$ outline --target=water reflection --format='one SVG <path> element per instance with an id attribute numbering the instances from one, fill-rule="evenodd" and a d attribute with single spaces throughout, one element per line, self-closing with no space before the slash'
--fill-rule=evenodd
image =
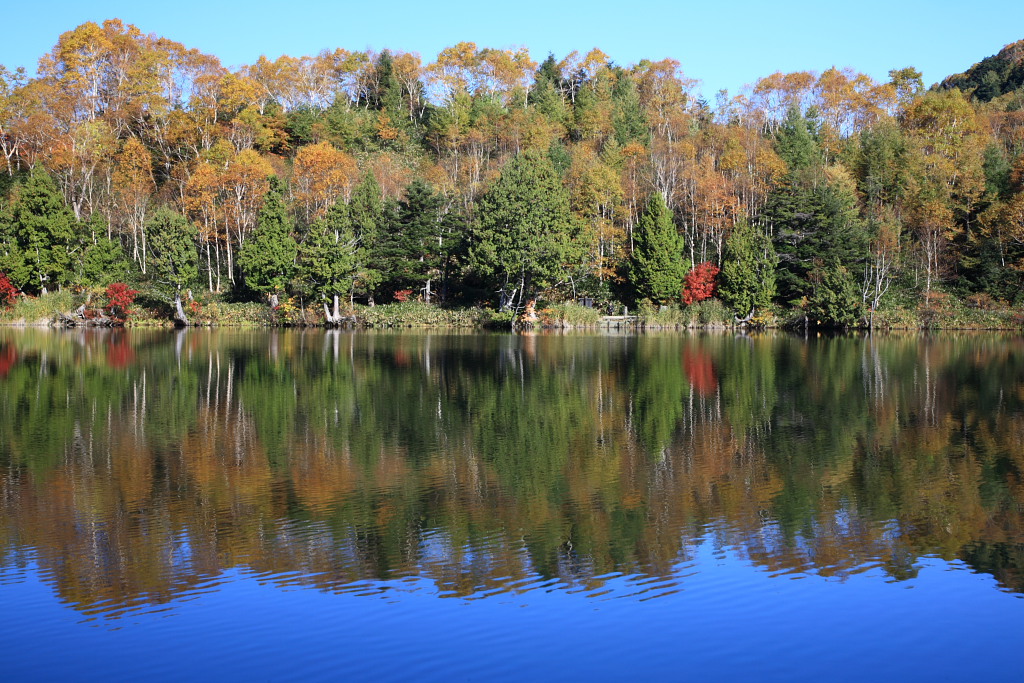
<path id="1" fill-rule="evenodd" d="M 796 339 L 783 336 L 391 335 L 333 332 L 168 332 L 7 330 L 0 332 L 0 571 L 5 580 L 33 564 L 62 600 L 87 615 L 121 616 L 208 591 L 231 569 L 250 572 L 278 585 L 309 585 L 332 591 L 364 593 L 425 589 L 442 596 L 481 598 L 555 588 L 598 599 L 655 597 L 683 589 L 696 555 L 709 548 L 752 562 L 773 574 L 837 577 L 878 570 L 895 581 L 914 577 L 924 556 L 962 561 L 1013 591 L 1024 592 L 1024 341 L 999 336 Z"/>

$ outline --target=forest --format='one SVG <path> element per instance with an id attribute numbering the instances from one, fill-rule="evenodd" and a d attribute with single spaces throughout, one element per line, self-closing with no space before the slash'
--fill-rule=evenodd
<path id="1" fill-rule="evenodd" d="M 769 74 L 735 94 L 719 91 L 711 103 L 672 58 L 620 66 L 599 49 L 536 61 L 526 49 L 495 49 L 459 42 L 426 64 L 415 52 L 332 50 L 309 56 L 281 56 L 229 71 L 217 58 L 115 19 L 81 26 L 62 34 L 31 76 L 23 67 L 0 66 L 0 306 L 62 292 L 87 303 L 108 294 L 107 313 L 126 315 L 136 295 L 185 323 L 209 305 L 254 302 L 282 313 L 277 321 L 337 325 L 358 307 L 407 300 L 444 308 L 484 307 L 513 316 L 540 305 L 583 301 L 598 308 L 683 309 L 716 300 L 734 323 L 873 326 L 878 319 L 925 327 L 951 309 L 1012 312 L 1019 324 L 1024 288 L 1024 40 L 927 89 L 914 67 L 894 69 L 884 84 L 850 68 Z"/>

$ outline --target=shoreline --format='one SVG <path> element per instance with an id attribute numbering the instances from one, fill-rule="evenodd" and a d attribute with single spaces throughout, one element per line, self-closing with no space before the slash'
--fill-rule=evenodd
<path id="1" fill-rule="evenodd" d="M 471 332 L 603 332 L 616 333 L 677 332 L 781 332 L 797 336 L 866 333 L 994 332 L 1024 332 L 1023 326 L 985 326 L 979 325 L 925 326 L 876 326 L 873 330 L 867 327 L 834 328 L 822 327 L 809 327 L 805 333 L 804 329 L 777 325 L 755 326 L 732 326 L 716 324 L 679 324 L 675 325 L 639 324 L 617 326 L 597 325 L 518 325 L 514 326 L 430 324 L 400 322 L 386 325 L 356 324 L 337 326 L 322 324 L 270 324 L 254 322 L 207 322 L 181 326 L 169 321 L 154 323 L 147 322 L 116 325 L 70 325 L 49 321 L 27 322 L 22 320 L 10 321 L 0 320 L 0 328 L 14 329 L 91 330 L 128 330 L 223 329 L 300 330 L 315 329 L 352 331 L 445 330 Z"/>
<path id="2" fill-rule="evenodd" d="M 640 333 L 648 331 L 740 331 L 777 330 L 797 334 L 849 332 L 922 332 L 939 331 L 1024 332 L 1024 310 L 1016 308 L 982 309 L 955 305 L 942 312 L 924 311 L 902 307 L 876 312 L 873 329 L 865 325 L 839 328 L 805 324 L 799 309 L 770 313 L 759 320 L 760 325 L 736 325 L 730 311 L 716 301 L 707 306 L 644 308 L 629 316 L 605 316 L 596 308 L 586 308 L 573 303 L 553 304 L 538 311 L 530 319 L 479 307 L 454 308 L 412 301 L 371 306 L 358 305 L 339 328 L 348 330 L 419 329 L 495 331 L 599 331 Z M 0 328 L 103 328 L 164 329 L 179 326 L 161 309 L 148 306 L 137 309 L 122 322 L 105 319 L 101 322 L 70 324 L 73 299 L 64 294 L 56 300 L 33 299 L 29 305 L 21 304 L 0 313 Z M 271 309 L 262 304 L 211 302 L 192 312 L 188 328 L 331 328 L 316 308 L 287 308 Z"/>

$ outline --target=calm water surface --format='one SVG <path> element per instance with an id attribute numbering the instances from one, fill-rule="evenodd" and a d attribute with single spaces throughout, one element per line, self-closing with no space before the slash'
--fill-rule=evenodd
<path id="1" fill-rule="evenodd" d="M 202 679 L 635 679 L 1021 680 L 1024 667 L 1024 339 L 998 335 L 806 339 L 783 336 L 382 334 L 314 331 L 92 331 L 0 330 L 0 670 L 5 680 Z"/>

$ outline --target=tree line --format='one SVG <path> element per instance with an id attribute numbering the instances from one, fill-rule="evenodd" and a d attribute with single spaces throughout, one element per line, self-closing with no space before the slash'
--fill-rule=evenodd
<path id="1" fill-rule="evenodd" d="M 230 71 L 215 58 L 114 19 L 69 30 L 39 62 L 36 75 L 0 67 L 0 146 L 6 167 L 0 183 L 0 270 L 13 289 L 29 294 L 128 280 L 181 305 L 182 297 L 294 298 L 322 307 L 326 322 L 336 322 L 352 304 L 421 298 L 435 304 L 488 304 L 519 310 L 531 299 L 667 304 L 717 295 L 744 321 L 787 308 L 816 320 L 845 325 L 867 322 L 886 303 L 934 307 L 952 295 L 983 306 L 1024 303 L 1024 93 L 1015 79 L 1024 53 L 1017 42 L 987 61 L 1000 70 L 962 74 L 926 90 L 915 68 L 894 69 L 884 84 L 851 69 L 770 74 L 734 95 L 721 90 L 711 105 L 672 59 L 619 66 L 600 50 L 535 62 L 526 50 L 497 50 L 459 42 L 426 64 L 413 52 L 328 50 L 312 57 L 267 59 Z"/>

